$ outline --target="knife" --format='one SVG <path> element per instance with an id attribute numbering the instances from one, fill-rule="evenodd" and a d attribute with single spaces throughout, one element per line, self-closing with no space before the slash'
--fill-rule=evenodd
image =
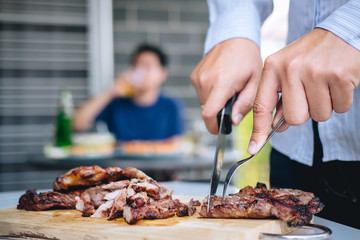
<path id="1" fill-rule="evenodd" d="M 226 145 L 226 135 L 229 135 L 232 131 L 232 119 L 231 117 L 232 107 L 237 97 L 237 93 L 227 101 L 224 108 L 217 114 L 217 118 L 219 130 L 214 160 L 212 175 L 210 182 L 210 193 L 208 199 L 207 211 L 209 212 L 212 206 L 213 202 L 213 196 L 215 195 L 219 182 L 223 163 L 224 153 Z"/>

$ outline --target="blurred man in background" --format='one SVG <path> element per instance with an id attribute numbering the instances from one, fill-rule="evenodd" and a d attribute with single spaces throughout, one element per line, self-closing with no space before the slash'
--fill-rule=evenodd
<path id="1" fill-rule="evenodd" d="M 74 122 L 74 129 L 78 131 L 88 130 L 97 121 L 104 121 L 107 125 L 109 129 L 115 136 L 118 141 L 122 141 L 143 140 L 147 141 L 169 139 L 177 142 L 184 131 L 181 104 L 176 100 L 172 98 L 164 96 L 161 92 L 161 86 L 166 80 L 168 75 L 167 66 L 167 58 L 163 51 L 157 47 L 146 44 L 141 44 L 134 52 L 131 59 L 131 67 L 126 71 L 118 76 L 112 87 L 98 96 L 88 101 L 76 111 Z"/>

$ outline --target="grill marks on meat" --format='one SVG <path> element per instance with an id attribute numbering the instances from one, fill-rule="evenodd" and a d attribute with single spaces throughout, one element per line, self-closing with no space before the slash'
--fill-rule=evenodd
<path id="1" fill-rule="evenodd" d="M 173 200 L 171 199 L 160 199 L 162 200 L 152 202 L 152 203 L 143 206 L 139 208 L 133 208 L 129 206 L 124 206 L 123 216 L 125 221 L 129 224 L 134 224 L 138 221 L 142 219 L 162 219 L 172 217 L 176 215 L 179 217 L 188 216 L 189 214 L 189 207 L 185 204 L 181 203 L 178 199 Z"/>
<path id="2" fill-rule="evenodd" d="M 138 221 L 142 219 L 162 219 L 171 217 L 176 216 L 180 217 L 187 216 L 192 216 L 196 211 L 196 206 L 200 206 L 200 202 L 192 199 L 190 200 L 189 205 L 182 203 L 177 199 L 165 198 L 167 199 L 163 199 L 156 201 L 150 202 L 150 204 L 146 204 L 139 208 L 133 208 L 129 206 L 124 206 L 123 216 L 125 221 L 129 224 L 134 224 Z"/>
<path id="3" fill-rule="evenodd" d="M 183 204 L 178 199 L 172 200 L 172 190 L 160 185 L 154 180 L 138 169 L 132 168 L 121 169 L 116 167 L 111 167 L 104 169 L 96 165 L 85 167 L 77 167 L 66 172 L 55 180 L 53 192 L 38 193 L 34 190 L 30 190 L 23 194 L 19 200 L 18 209 L 35 210 L 43 210 L 57 208 L 61 208 L 76 209 L 82 212 L 83 217 L 107 218 L 110 220 L 120 217 L 124 217 L 127 223 L 132 224 L 143 218 L 148 219 L 160 219 L 175 216 L 185 216 L 194 214 L 199 203 L 198 201 L 190 201 L 189 205 Z M 80 190 L 73 191 L 75 188 Z"/>
<path id="4" fill-rule="evenodd" d="M 324 204 L 320 202 L 319 198 L 315 197 L 313 193 L 305 192 L 300 190 L 286 189 L 267 189 L 265 184 L 260 183 L 259 182 L 255 188 L 248 186 L 242 189 L 237 193 L 226 196 L 224 206 L 221 202 L 223 197 L 215 196 L 213 200 L 213 206 L 208 213 L 207 210 L 207 200 L 206 198 L 199 214 L 203 217 L 214 218 L 266 218 L 274 216 L 287 222 L 293 226 L 301 226 L 311 221 L 313 215 L 321 211 L 324 206 Z"/>
<path id="5" fill-rule="evenodd" d="M 71 169 L 63 174 L 54 181 L 53 186 L 54 191 L 67 192 L 70 190 L 85 188 L 95 186 L 106 183 L 114 182 L 127 179 L 129 180 L 134 179 L 146 181 L 157 186 L 157 182 L 138 169 L 129 167 L 130 168 L 123 169 L 116 167 L 109 167 L 104 169 L 96 165 L 92 166 L 83 166 Z"/>
<path id="6" fill-rule="evenodd" d="M 38 211 L 56 208 L 60 208 L 75 209 L 75 197 L 80 195 L 81 191 L 75 191 L 65 194 L 57 192 L 51 192 L 37 193 L 36 190 L 29 190 L 20 197 L 19 202 L 17 209 L 33 210 Z"/>
<path id="7" fill-rule="evenodd" d="M 130 167 L 128 168 L 127 168 L 122 171 L 122 175 L 128 179 L 137 179 L 141 180 L 154 181 L 153 179 L 148 176 L 143 172 L 135 168 Z"/>
<path id="8" fill-rule="evenodd" d="M 98 185 L 109 182 L 121 180 L 123 176 L 121 168 L 111 167 L 104 169 L 96 165 L 91 166 L 83 166 L 72 169 L 66 172 L 55 180 L 52 188 L 56 191 L 66 192 L 70 189 L 76 189 L 81 188 Z"/>

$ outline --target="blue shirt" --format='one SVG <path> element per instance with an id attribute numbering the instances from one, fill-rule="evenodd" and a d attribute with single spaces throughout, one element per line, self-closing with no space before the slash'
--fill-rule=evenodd
<path id="1" fill-rule="evenodd" d="M 315 27 L 325 29 L 331 32 L 355 48 L 354 50 L 360 50 L 360 0 L 291 0 L 289 12 L 289 28 L 288 32 L 287 43 L 290 43 L 309 32 Z M 260 27 L 267 17 L 271 14 L 273 7 L 273 0 L 208 0 L 209 11 L 210 15 L 210 23 L 205 44 L 205 54 L 211 50 L 215 45 L 223 41 L 233 38 L 246 38 L 252 40 L 260 47 Z M 348 161 L 360 160 L 360 129 L 359 125 L 360 113 L 360 85 L 354 91 L 354 95 L 353 104 L 348 112 L 340 114 L 334 112 L 328 121 L 318 123 L 320 139 L 322 143 L 324 152 L 323 161 L 339 160 Z M 284 132 L 275 134 L 271 141 L 274 148 L 293 159 L 304 164 L 311 166 L 313 157 L 313 133 L 311 121 L 310 120 L 299 126 L 292 126 Z"/>
<path id="2" fill-rule="evenodd" d="M 137 105 L 129 98 L 117 98 L 110 102 L 102 112 L 97 116 L 96 121 L 103 121 L 107 124 L 110 131 L 115 135 L 117 140 L 123 141 L 138 140 L 161 140 L 182 134 L 184 130 L 182 111 L 182 104 L 177 100 L 160 95 L 156 103 L 150 106 L 141 106 Z"/>

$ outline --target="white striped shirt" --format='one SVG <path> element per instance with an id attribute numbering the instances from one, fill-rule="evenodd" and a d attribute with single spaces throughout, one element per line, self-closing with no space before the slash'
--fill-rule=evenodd
<path id="1" fill-rule="evenodd" d="M 292 0 L 290 3 L 289 16 L 289 26 L 287 42 L 288 44 L 312 30 L 315 27 L 322 28 L 330 31 L 355 48 L 360 51 L 360 0 Z M 272 0 L 208 0 L 210 16 L 210 25 L 205 43 L 205 54 L 209 51 L 217 44 L 228 39 L 240 37 L 250 39 L 260 46 L 260 28 L 263 22 L 273 10 L 273 4 Z M 318 124 L 320 139 L 322 143 L 324 156 L 323 161 L 339 160 L 346 161 L 360 161 L 360 85 L 354 91 L 354 97 L 353 104 L 348 112 L 342 114 L 338 114 L 334 112 L 329 120 Z M 293 126 L 284 132 L 275 134 L 272 140 L 272 146 L 277 150 L 286 155 L 292 159 L 307 165 L 312 166 L 313 156 L 313 132 L 311 120 L 309 120 L 300 126 Z"/>

